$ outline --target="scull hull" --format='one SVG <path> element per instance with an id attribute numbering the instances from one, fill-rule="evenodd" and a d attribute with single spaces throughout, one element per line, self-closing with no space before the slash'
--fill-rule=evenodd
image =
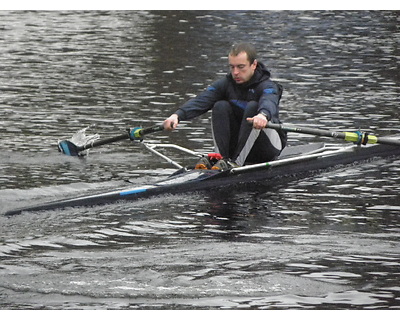
<path id="1" fill-rule="evenodd" d="M 51 202 L 9 211 L 4 214 L 10 216 L 29 211 L 36 211 L 58 209 L 67 207 L 100 205 L 120 201 L 130 201 L 143 198 L 147 198 L 163 194 L 173 194 L 220 188 L 232 185 L 241 185 L 252 184 L 262 181 L 263 185 L 274 184 L 280 179 L 308 174 L 340 165 L 347 165 L 377 157 L 384 157 L 400 155 L 400 147 L 384 145 L 361 146 L 352 145 L 329 150 L 318 147 L 304 154 L 296 155 L 295 151 L 291 152 L 291 147 L 287 148 L 284 155 L 281 159 L 267 163 L 251 166 L 246 166 L 228 171 L 221 172 L 213 170 L 190 170 L 186 169 L 180 170 L 171 176 L 156 183 L 137 187 L 135 186 L 108 192 Z"/>

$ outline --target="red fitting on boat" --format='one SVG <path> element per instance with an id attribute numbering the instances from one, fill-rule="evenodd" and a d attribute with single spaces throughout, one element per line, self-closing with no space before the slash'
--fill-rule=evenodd
<path id="1" fill-rule="evenodd" d="M 219 153 L 209 153 L 208 156 L 209 160 L 220 160 L 222 159 L 222 155 Z"/>

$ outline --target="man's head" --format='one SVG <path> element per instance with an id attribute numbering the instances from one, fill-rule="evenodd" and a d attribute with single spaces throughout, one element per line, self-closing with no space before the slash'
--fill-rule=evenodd
<path id="1" fill-rule="evenodd" d="M 256 50 L 254 46 L 250 44 L 246 43 L 240 43 L 232 46 L 228 56 L 229 60 L 230 71 L 233 78 L 236 83 L 241 84 L 249 81 L 254 74 L 255 70 L 257 66 L 256 54 Z"/>

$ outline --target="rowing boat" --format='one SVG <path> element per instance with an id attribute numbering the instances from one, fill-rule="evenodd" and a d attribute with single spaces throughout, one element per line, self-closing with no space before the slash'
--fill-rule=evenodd
<path id="1" fill-rule="evenodd" d="M 377 157 L 384 157 L 400 155 L 400 148 L 395 144 L 379 144 L 367 145 L 350 143 L 346 144 L 335 144 L 316 143 L 285 148 L 278 159 L 270 162 L 247 165 L 230 169 L 225 171 L 211 170 L 197 170 L 193 168 L 183 167 L 172 160 L 168 161 L 179 168 L 175 173 L 168 177 L 152 184 L 138 186 L 132 185 L 120 189 L 41 204 L 12 210 L 5 213 L 9 217 L 23 212 L 59 209 L 67 207 L 100 205 L 120 201 L 129 201 L 157 196 L 164 194 L 173 194 L 203 190 L 212 190 L 229 186 L 245 186 L 259 182 L 264 185 L 275 184 L 280 179 L 318 172 L 324 169 L 334 168 L 340 165 L 347 165 L 357 163 Z M 169 159 L 154 149 L 159 146 L 142 142 L 148 150 Z M 193 151 L 173 145 L 167 145 L 190 153 L 196 155 Z"/>

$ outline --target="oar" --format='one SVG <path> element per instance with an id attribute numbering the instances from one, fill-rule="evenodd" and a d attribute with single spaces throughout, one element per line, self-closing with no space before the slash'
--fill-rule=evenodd
<path id="1" fill-rule="evenodd" d="M 59 151 L 67 155 L 72 156 L 80 156 L 80 152 L 81 152 L 87 149 L 107 144 L 127 139 L 136 140 L 142 140 L 144 135 L 157 132 L 164 130 L 163 124 L 150 127 L 146 128 L 138 128 L 128 129 L 126 133 L 116 136 L 108 138 L 96 140 L 96 141 L 80 146 L 76 145 L 70 141 L 66 140 L 59 142 L 58 147 Z"/>
<path id="2" fill-rule="evenodd" d="M 332 137 L 342 139 L 346 141 L 353 142 L 360 144 L 384 144 L 391 145 L 400 146 L 400 140 L 382 137 L 378 137 L 374 135 L 358 131 L 356 132 L 341 132 L 331 131 L 319 129 L 299 127 L 294 127 L 288 126 L 281 124 L 277 124 L 269 122 L 266 127 L 277 130 L 282 130 L 288 132 L 295 132 L 314 135 L 321 136 Z"/>

